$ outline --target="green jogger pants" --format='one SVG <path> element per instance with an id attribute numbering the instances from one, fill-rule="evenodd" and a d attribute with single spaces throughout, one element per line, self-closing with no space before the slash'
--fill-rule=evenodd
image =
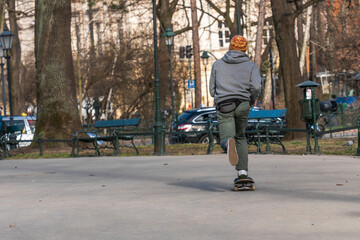
<path id="1" fill-rule="evenodd" d="M 249 102 L 246 101 L 239 104 L 239 106 L 233 111 L 229 113 L 222 113 L 218 110 L 217 113 L 219 123 L 220 143 L 222 149 L 227 150 L 227 145 L 228 139 L 233 137 L 235 139 L 238 156 L 239 160 L 235 170 L 244 170 L 248 171 L 248 149 L 247 140 L 245 135 L 245 131 L 247 126 L 250 106 Z"/>

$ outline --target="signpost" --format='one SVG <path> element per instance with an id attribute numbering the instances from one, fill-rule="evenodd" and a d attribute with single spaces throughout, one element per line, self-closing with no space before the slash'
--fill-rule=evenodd
<path id="1" fill-rule="evenodd" d="M 190 90 L 191 98 L 191 108 L 195 108 L 193 106 L 193 92 L 195 89 L 195 79 L 191 79 L 187 80 L 188 82 L 188 89 Z"/>

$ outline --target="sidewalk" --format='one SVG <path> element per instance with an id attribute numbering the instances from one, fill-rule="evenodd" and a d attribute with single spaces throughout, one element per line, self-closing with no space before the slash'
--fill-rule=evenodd
<path id="1" fill-rule="evenodd" d="M 276 155 L 255 155 L 250 156 L 250 175 L 256 180 L 256 190 L 252 192 L 231 192 L 235 172 L 223 155 L 182 156 L 120 157 L 20 160 L 0 160 L 0 240 L 60 239 L 75 240 L 157 239 L 287 239 L 357 239 L 360 235 L 360 157 L 308 155 L 300 156 Z"/>

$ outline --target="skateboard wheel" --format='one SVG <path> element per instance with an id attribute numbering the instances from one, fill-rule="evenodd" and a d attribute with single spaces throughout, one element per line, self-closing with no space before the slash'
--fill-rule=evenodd
<path id="1" fill-rule="evenodd" d="M 234 188 L 234 191 L 239 191 L 239 189 L 236 185 Z"/>
<path id="2" fill-rule="evenodd" d="M 251 185 L 251 190 L 254 191 L 255 191 L 255 186 L 253 185 Z"/>

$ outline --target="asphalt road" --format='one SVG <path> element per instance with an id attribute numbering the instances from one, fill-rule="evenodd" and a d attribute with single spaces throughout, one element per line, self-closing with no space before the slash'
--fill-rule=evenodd
<path id="1" fill-rule="evenodd" d="M 92 239 L 96 240 L 135 239 L 299 239 L 360 239 L 360 158 L 356 157 L 311 155 L 299 156 L 277 155 L 250 155 L 250 174 L 256 181 L 256 191 L 238 192 L 231 191 L 235 172 L 223 155 L 202 156 L 120 157 L 20 160 L 0 160 L 0 240 L 15 239 L 23 240 L 42 239 Z"/>

